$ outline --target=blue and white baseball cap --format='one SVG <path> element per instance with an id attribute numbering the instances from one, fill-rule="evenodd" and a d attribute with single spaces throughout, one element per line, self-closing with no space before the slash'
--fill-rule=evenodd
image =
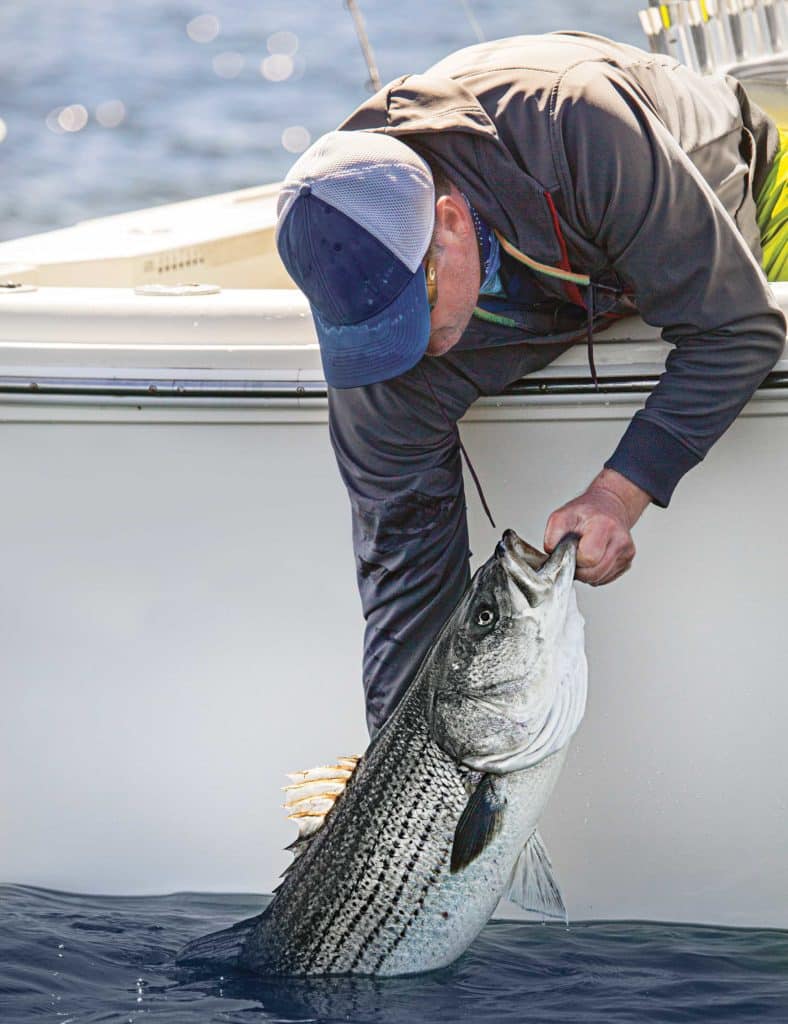
<path id="1" fill-rule="evenodd" d="M 296 162 L 284 180 L 278 203 L 277 248 L 287 270 L 309 299 L 318 337 L 326 382 L 337 388 L 351 388 L 392 378 L 412 368 L 426 352 L 430 331 L 430 313 L 423 262 L 433 233 L 435 196 L 432 175 L 426 162 L 403 142 L 378 132 L 363 131 L 333 131 L 319 138 Z"/>

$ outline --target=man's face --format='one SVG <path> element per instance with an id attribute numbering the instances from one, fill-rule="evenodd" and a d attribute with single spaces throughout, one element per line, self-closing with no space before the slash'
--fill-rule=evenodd
<path id="1" fill-rule="evenodd" d="M 480 281 L 480 266 L 477 240 L 470 212 L 460 192 L 453 185 L 451 193 L 437 200 L 433 252 L 437 274 L 437 301 L 431 312 L 431 329 L 427 352 L 431 356 L 441 356 L 458 343 L 471 318 L 477 300 Z"/>

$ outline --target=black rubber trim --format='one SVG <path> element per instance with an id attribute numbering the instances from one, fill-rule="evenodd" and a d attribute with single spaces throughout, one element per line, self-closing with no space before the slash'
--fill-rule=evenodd
<path id="1" fill-rule="evenodd" d="M 0 394 L 23 395 L 114 397 L 207 398 L 306 400 L 327 398 L 327 389 L 324 381 L 303 382 L 266 380 L 223 381 L 219 380 L 189 380 L 52 377 L 28 377 L 0 375 Z M 586 377 L 524 378 L 515 382 L 502 392 L 502 396 L 575 396 L 648 394 L 660 379 L 658 375 L 648 376 L 623 376 L 600 378 L 598 389 Z M 788 390 L 788 371 L 775 371 L 768 375 L 757 390 Z"/>

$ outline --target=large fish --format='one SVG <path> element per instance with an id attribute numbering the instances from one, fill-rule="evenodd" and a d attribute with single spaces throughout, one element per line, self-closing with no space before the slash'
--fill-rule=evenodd
<path id="1" fill-rule="evenodd" d="M 234 965 L 261 975 L 313 975 L 336 974 L 401 975 L 447 966 L 465 951 L 487 921 L 503 893 L 526 908 L 563 918 L 566 911 L 536 826 L 562 767 L 568 744 L 584 713 L 587 675 L 582 621 L 574 595 L 576 536 L 566 536 L 548 559 L 509 530 L 472 582 L 433 645 L 398 706 L 356 766 L 353 760 L 299 774 L 290 790 L 291 809 L 304 828 L 294 846 L 296 857 L 263 914 L 188 944 L 177 960 L 182 964 Z"/>

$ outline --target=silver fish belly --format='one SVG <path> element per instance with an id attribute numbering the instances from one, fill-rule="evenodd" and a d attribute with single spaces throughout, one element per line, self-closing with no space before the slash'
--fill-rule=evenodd
<path id="1" fill-rule="evenodd" d="M 571 539 L 538 569 L 539 556 L 509 530 L 496 553 L 477 574 L 467 594 L 449 620 L 390 720 L 376 737 L 314 835 L 305 840 L 267 909 L 258 917 L 189 944 L 178 959 L 185 964 L 230 962 L 261 975 L 409 974 L 446 966 L 463 953 L 486 923 L 504 892 L 526 907 L 561 916 L 564 907 L 536 828 L 565 758 L 568 743 L 583 714 L 586 679 L 582 623 L 572 590 L 575 542 Z"/>

